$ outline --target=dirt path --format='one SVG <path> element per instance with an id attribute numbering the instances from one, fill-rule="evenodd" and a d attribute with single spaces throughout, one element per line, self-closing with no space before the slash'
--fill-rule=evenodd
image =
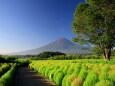
<path id="1" fill-rule="evenodd" d="M 42 75 L 40 74 L 39 74 L 31 69 L 27 67 L 23 67 L 19 68 L 16 74 L 16 76 L 14 82 L 14 86 L 57 86 L 55 83 L 50 81 Z"/>

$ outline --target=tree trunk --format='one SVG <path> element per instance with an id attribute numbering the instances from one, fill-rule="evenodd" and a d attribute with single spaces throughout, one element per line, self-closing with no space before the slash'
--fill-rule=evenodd
<path id="1" fill-rule="evenodd" d="M 109 60 L 110 60 L 111 53 L 111 49 L 107 49 L 106 52 L 106 59 Z"/>
<path id="2" fill-rule="evenodd" d="M 104 51 L 102 54 L 104 58 L 105 59 L 106 59 L 106 55 Z"/>
<path id="3" fill-rule="evenodd" d="M 110 59 L 111 53 L 111 49 L 106 49 L 104 53 L 103 51 L 103 54 L 105 61 L 109 61 Z"/>

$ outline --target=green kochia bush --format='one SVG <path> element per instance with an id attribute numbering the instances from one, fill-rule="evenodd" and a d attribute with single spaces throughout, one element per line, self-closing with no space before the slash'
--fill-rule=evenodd
<path id="1" fill-rule="evenodd" d="M 105 65 L 102 69 L 102 71 L 106 72 L 110 71 L 111 68 L 107 65 Z"/>
<path id="2" fill-rule="evenodd" d="M 82 60 L 82 64 L 81 62 L 80 64 L 81 60 L 75 61 L 68 60 L 66 61 L 67 60 L 62 61 L 58 60 L 60 61 L 54 61 L 56 60 L 51 61 L 47 60 L 48 61 L 40 61 L 36 62 L 35 63 L 36 64 L 32 64 L 35 62 L 31 63 L 30 67 L 31 67 L 37 70 L 42 74 L 49 78 L 50 80 L 55 82 L 57 85 L 62 86 L 114 86 L 110 83 L 112 82 L 115 86 L 115 73 L 114 69 L 115 67 L 110 65 L 113 65 L 111 64 L 98 63 L 94 63 L 90 62 L 93 60 L 87 61 L 89 60 Z M 107 85 L 105 85 L 104 81 L 107 81 Z M 5 82 L 4 80 L 3 82 Z"/>
<path id="3" fill-rule="evenodd" d="M 63 72 L 59 72 L 55 80 L 57 85 L 61 85 L 62 84 L 62 80 L 64 76 Z"/>
<path id="4" fill-rule="evenodd" d="M 106 80 L 101 80 L 103 81 L 99 81 L 99 82 L 94 85 L 96 86 L 114 86 L 113 82 Z"/>
<path id="5" fill-rule="evenodd" d="M 99 76 L 99 80 L 108 80 L 108 73 L 106 72 L 102 72 Z"/>
<path id="6" fill-rule="evenodd" d="M 81 71 L 84 70 L 89 70 L 87 69 L 89 68 L 84 65 L 82 65 Z"/>
<path id="7" fill-rule="evenodd" d="M 56 78 L 60 72 L 62 72 L 61 68 L 60 70 L 59 68 L 54 74 L 53 81 L 57 82 L 56 81 Z"/>
<path id="8" fill-rule="evenodd" d="M 78 77 L 83 78 L 84 81 L 87 75 L 87 71 L 86 70 L 82 70 L 82 72 L 81 70 L 78 76 Z"/>
<path id="9" fill-rule="evenodd" d="M 108 80 L 108 71 L 110 71 L 110 67 L 107 65 L 105 65 L 102 69 L 101 74 L 99 76 L 99 80 Z"/>
<path id="10" fill-rule="evenodd" d="M 48 74 L 50 70 L 51 70 L 53 69 L 49 67 L 49 69 L 48 67 L 45 71 L 45 76 L 48 77 Z"/>
<path id="11" fill-rule="evenodd" d="M 81 70 L 77 68 L 75 69 L 74 70 L 72 74 L 78 75 L 80 71 Z"/>
<path id="12" fill-rule="evenodd" d="M 72 81 L 76 78 L 77 78 L 77 75 L 72 74 L 72 76 L 71 74 L 68 78 L 67 76 L 66 82 L 66 86 L 71 86 Z"/>
<path id="13" fill-rule="evenodd" d="M 97 73 L 89 73 L 83 84 L 83 86 L 95 86 L 95 84 L 98 80 L 98 76 Z"/>
<path id="14" fill-rule="evenodd" d="M 44 66 L 41 71 L 41 74 L 45 75 L 46 66 Z M 38 69 L 38 71 L 39 71 L 39 70 Z"/>
<path id="15" fill-rule="evenodd" d="M 64 75 L 66 75 L 69 67 L 67 66 L 65 66 L 63 70 Z"/>
<path id="16" fill-rule="evenodd" d="M 44 67 L 44 65 L 37 68 L 36 66 L 38 72 L 41 73 L 42 73 L 42 71 Z"/>
<path id="17" fill-rule="evenodd" d="M 72 74 L 78 75 L 80 71 L 81 67 L 81 66 L 82 65 L 77 63 L 74 67 L 74 70 Z"/>
<path id="18" fill-rule="evenodd" d="M 13 82 L 13 76 L 16 69 L 16 65 L 14 66 L 12 66 L 11 69 L 0 78 L 0 86 L 12 86 Z"/>
<path id="19" fill-rule="evenodd" d="M 79 69 L 75 69 L 72 74 L 78 75 L 80 71 Z"/>
<path id="20" fill-rule="evenodd" d="M 73 64 L 68 68 L 67 73 L 68 74 L 72 74 L 74 70 L 74 65 Z"/>
<path id="21" fill-rule="evenodd" d="M 52 70 L 48 72 L 50 73 L 48 75 L 50 80 L 53 81 L 54 74 L 56 70 Z"/>
<path id="22" fill-rule="evenodd" d="M 50 75 L 53 70 L 52 68 L 51 70 L 49 70 L 48 74 L 48 78 L 52 77 L 52 74 L 50 77 Z"/>
<path id="23" fill-rule="evenodd" d="M 94 65 L 94 64 L 87 63 L 86 66 L 87 64 L 88 69 L 92 69 Z"/>
<path id="24" fill-rule="evenodd" d="M 48 77 L 48 74 L 50 70 L 52 70 L 53 69 L 53 67 L 44 66 L 40 68 L 39 69 L 38 71 L 40 71 L 41 74 L 45 75 L 46 77 Z M 49 71 L 48 71 L 49 70 Z M 47 73 L 46 73 L 47 72 Z M 46 74 L 46 75 L 45 74 Z"/>
<path id="25" fill-rule="evenodd" d="M 41 66 L 37 66 L 33 69 L 36 71 L 38 71 L 40 67 L 43 67 Z"/>
<path id="26" fill-rule="evenodd" d="M 71 86 L 83 86 L 83 79 L 81 78 L 76 78 L 72 81 Z"/>
<path id="27" fill-rule="evenodd" d="M 67 74 L 72 74 L 74 70 L 73 68 L 69 68 L 67 72 Z"/>
<path id="28" fill-rule="evenodd" d="M 113 82 L 114 82 L 115 85 L 115 71 L 113 72 L 109 75 L 109 79 Z"/>
<path id="29" fill-rule="evenodd" d="M 5 64 L 3 64 L 0 68 L 0 76 L 1 76 L 10 69 L 10 66 Z"/>
<path id="30" fill-rule="evenodd" d="M 66 86 L 66 82 L 67 78 L 71 75 L 68 74 L 66 75 L 65 75 L 62 81 L 62 86 Z"/>
<path id="31" fill-rule="evenodd" d="M 48 76 L 51 81 L 54 81 L 54 73 L 55 75 L 56 76 L 55 72 L 59 70 L 60 67 L 59 66 L 55 66 L 51 68 L 53 69 L 49 71 Z M 61 70 L 61 69 L 60 68 L 60 70 Z"/>

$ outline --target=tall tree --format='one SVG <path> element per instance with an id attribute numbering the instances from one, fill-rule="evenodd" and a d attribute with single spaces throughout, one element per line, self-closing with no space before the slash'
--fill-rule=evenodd
<path id="1" fill-rule="evenodd" d="M 80 3 L 77 7 L 74 14 L 74 21 L 72 23 L 72 28 L 74 29 L 73 32 L 74 34 L 75 32 L 76 36 L 77 37 L 73 38 L 74 43 L 75 42 L 77 42 L 82 44 L 86 43 L 84 44 L 89 44 L 89 43 L 99 47 L 99 48 L 101 51 L 103 55 L 105 60 L 110 60 L 111 52 L 111 51 L 115 45 L 115 0 L 86 0 L 86 3 Z"/>

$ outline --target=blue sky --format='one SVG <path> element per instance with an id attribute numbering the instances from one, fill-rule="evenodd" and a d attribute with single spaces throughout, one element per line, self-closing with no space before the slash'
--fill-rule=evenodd
<path id="1" fill-rule="evenodd" d="M 60 38 L 64 37 L 70 40 L 75 36 L 72 32 L 71 25 L 71 24 L 73 20 L 73 14 L 78 3 L 79 4 L 80 2 L 84 2 L 84 0 L 0 0 L 0 53 L 8 53 L 12 52 L 23 51 L 31 49 L 38 48 L 47 44 L 51 42 Z"/>

